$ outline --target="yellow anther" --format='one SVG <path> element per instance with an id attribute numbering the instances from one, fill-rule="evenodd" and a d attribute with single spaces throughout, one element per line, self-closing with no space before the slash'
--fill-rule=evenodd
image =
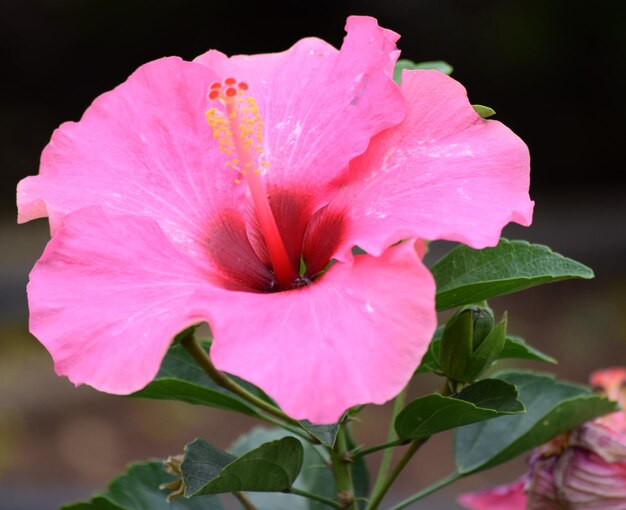
<path id="1" fill-rule="evenodd" d="M 218 140 L 219 150 L 230 158 L 226 163 L 227 168 L 232 168 L 245 175 L 247 169 L 258 175 L 261 167 L 267 168 L 270 164 L 261 158 L 263 150 L 261 144 L 263 140 L 263 122 L 256 102 L 252 96 L 247 95 L 247 86 L 243 89 L 238 90 L 236 95 L 225 95 L 223 87 L 212 88 L 209 93 L 209 99 L 219 101 L 225 108 L 210 107 L 206 112 L 206 119 L 213 132 L 213 137 Z M 234 182 L 238 183 L 239 179 Z"/>

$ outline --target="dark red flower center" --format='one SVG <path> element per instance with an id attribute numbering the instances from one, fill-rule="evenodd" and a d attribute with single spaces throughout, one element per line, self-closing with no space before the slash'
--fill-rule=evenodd
<path id="1" fill-rule="evenodd" d="M 311 212 L 312 199 L 304 194 L 275 190 L 268 196 L 271 210 L 286 251 L 293 277 L 285 283 L 278 280 L 269 251 L 268 245 L 253 208 L 243 217 L 238 211 L 226 210 L 211 224 L 207 233 L 207 246 L 211 261 L 220 273 L 219 277 L 223 286 L 228 289 L 255 292 L 276 292 L 304 287 L 313 283 L 321 276 L 339 245 L 344 234 L 345 220 L 342 215 L 329 213 L 327 206 Z"/>

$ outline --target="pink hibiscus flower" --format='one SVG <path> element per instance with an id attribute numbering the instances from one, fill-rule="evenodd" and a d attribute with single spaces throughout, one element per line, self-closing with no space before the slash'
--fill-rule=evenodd
<path id="1" fill-rule="evenodd" d="M 511 484 L 464 494 L 459 497 L 459 503 L 468 509 L 477 510 L 626 510 L 626 412 L 620 411 L 584 424 L 570 433 L 559 437 L 534 451 L 529 461 L 529 472 L 521 479 Z M 591 377 L 591 384 L 600 388 L 611 399 L 619 402 L 622 406 L 626 400 L 626 369 L 617 368 L 596 371 Z"/>
<path id="2" fill-rule="evenodd" d="M 126 394 L 142 388 L 153 378 L 174 335 L 191 325 L 207 320 L 215 336 L 210 355 L 218 369 L 243 377 L 268 392 L 292 417 L 322 423 L 335 421 L 350 405 L 385 402 L 403 389 L 421 360 L 436 325 L 433 279 L 421 261 L 425 249 L 420 239 L 450 239 L 479 248 L 496 244 L 503 226 L 512 220 L 528 226 L 533 208 L 528 196 L 530 158 L 523 142 L 500 122 L 482 120 L 473 110 L 460 83 L 436 71 L 404 71 L 401 88 L 392 81 L 398 35 L 380 27 L 372 17 L 350 17 L 347 22 L 347 35 L 340 51 L 316 38 L 305 38 L 283 53 L 230 57 L 213 50 L 190 62 L 168 57 L 143 65 L 123 84 L 95 100 L 79 122 L 62 124 L 43 153 L 39 175 L 25 178 L 18 186 L 19 222 L 49 216 L 53 238 L 33 270 L 28 290 L 32 332 L 51 352 L 57 373 L 109 393 Z M 357 244 L 369 253 L 354 258 L 350 250 Z"/>

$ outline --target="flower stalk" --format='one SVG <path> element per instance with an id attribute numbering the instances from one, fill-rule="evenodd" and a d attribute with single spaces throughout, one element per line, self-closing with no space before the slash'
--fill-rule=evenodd
<path id="1" fill-rule="evenodd" d="M 385 455 L 388 455 L 387 460 L 383 457 L 383 462 L 387 462 L 386 466 L 382 464 L 378 476 L 367 510 L 376 510 L 379 506 L 391 486 L 404 468 L 415 454 L 430 438 L 430 436 L 422 438 L 419 438 L 413 441 L 403 455 L 388 477 L 385 476 L 391 457 L 391 449 L 385 450 Z M 406 393 L 406 388 L 396 399 L 390 427 L 390 437 L 392 437 L 394 421 L 397 415 L 401 410 L 403 406 Z M 447 378 L 439 393 L 445 396 L 450 395 L 452 391 L 452 383 Z"/>
<path id="2" fill-rule="evenodd" d="M 355 498 L 354 487 L 350 466 L 352 461 L 348 447 L 347 434 L 346 427 L 349 426 L 345 422 L 340 425 L 335 445 L 331 452 L 332 470 L 336 485 L 337 491 L 338 508 L 353 510 L 357 509 Z"/>
<path id="3" fill-rule="evenodd" d="M 296 495 L 304 497 L 324 504 L 330 507 L 341 509 L 342 508 L 341 503 L 322 496 L 292 487 L 287 492 L 287 493 Z"/>
<path id="4" fill-rule="evenodd" d="M 384 451 L 380 466 L 377 475 L 372 492 L 372 495 L 377 494 L 381 489 L 390 466 L 393 453 L 393 449 L 387 448 Z M 396 397 L 394 401 L 394 405 L 388 431 L 387 440 L 387 444 L 397 439 L 394 427 L 394 424 L 396 417 L 403 407 L 406 399 L 407 388 L 405 387 Z M 365 454 L 365 450 L 360 452 L 361 456 Z M 376 450 L 369 449 L 370 452 Z"/>
<path id="5" fill-rule="evenodd" d="M 454 472 L 441 479 L 427 487 L 390 508 L 389 510 L 401 510 L 407 507 L 413 503 L 445 487 L 451 484 L 461 477 L 458 473 Z"/>
<path id="6" fill-rule="evenodd" d="M 382 500 L 391 486 L 404 468 L 408 463 L 416 452 L 425 444 L 429 437 L 418 439 L 412 442 L 390 474 L 382 483 L 379 487 L 377 491 L 373 493 L 372 498 L 368 507 L 368 510 L 374 510 L 378 509 Z"/>
<path id="7" fill-rule="evenodd" d="M 291 418 L 278 408 L 252 394 L 216 368 L 207 353 L 194 336 L 192 332 L 182 338 L 180 342 L 183 346 L 206 373 L 216 384 L 228 390 L 254 405 L 267 413 L 280 419 L 288 425 L 287 429 L 298 434 L 306 439 L 311 443 L 318 444 L 318 440 L 302 428 L 299 422 Z M 303 431 L 299 433 L 299 428 Z"/>
<path id="8" fill-rule="evenodd" d="M 236 491 L 232 493 L 235 498 L 239 501 L 245 510 L 257 510 L 253 503 L 251 502 L 243 492 Z"/>

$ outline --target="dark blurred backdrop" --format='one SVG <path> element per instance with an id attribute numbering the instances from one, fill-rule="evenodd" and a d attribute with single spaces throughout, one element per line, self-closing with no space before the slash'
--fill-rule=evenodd
<path id="1" fill-rule="evenodd" d="M 47 353 L 27 334 L 25 288 L 28 271 L 46 243 L 45 221 L 16 227 L 14 199 L 16 181 L 37 171 L 39 155 L 55 127 L 65 120 L 77 120 L 95 97 L 122 82 L 138 65 L 168 54 L 190 59 L 212 47 L 230 54 L 281 51 L 303 36 L 316 35 L 339 47 L 347 14 L 368 14 L 402 35 L 399 45 L 405 57 L 415 60 L 445 59 L 455 67 L 453 75 L 467 87 L 472 102 L 493 106 L 498 116 L 528 143 L 532 156 L 532 194 L 537 203 L 533 228 L 507 228 L 507 236 L 541 242 L 594 267 L 598 276 L 594 282 L 568 282 L 493 302 L 498 311 L 509 308 L 514 329 L 562 360 L 558 374 L 582 381 L 591 369 L 608 364 L 626 364 L 626 312 L 624 263 L 626 259 L 625 123 L 626 112 L 626 1 L 476 0 L 421 0 L 284 2 L 125 0 L 0 0 L 0 37 L 2 52 L 0 91 L 0 382 L 0 507 L 8 510 L 52 508 L 57 500 L 70 499 L 102 485 L 129 460 L 172 453 L 195 435 L 202 435 L 224 447 L 250 422 L 242 422 L 232 427 L 220 426 L 231 416 L 168 403 L 128 401 L 78 389 L 55 377 Z M 413 491 L 449 468 L 449 447 L 444 437 L 426 450 L 428 468 L 418 463 L 402 480 L 398 495 Z M 373 409 L 361 437 L 371 440 L 384 436 L 383 410 Z M 521 467 L 517 463 L 485 475 L 468 486 L 505 479 Z M 455 508 L 449 495 L 433 499 L 427 508 Z"/>

